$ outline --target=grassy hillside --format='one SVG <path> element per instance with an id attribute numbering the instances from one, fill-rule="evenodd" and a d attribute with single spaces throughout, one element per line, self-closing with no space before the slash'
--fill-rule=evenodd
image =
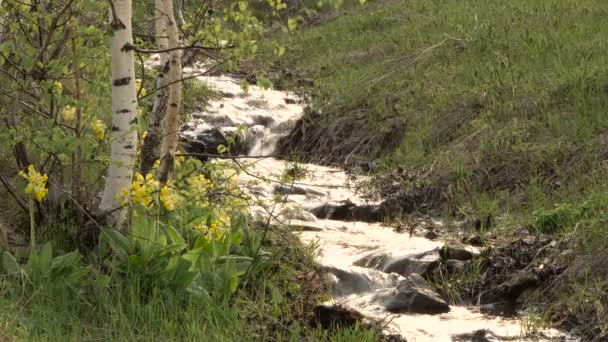
<path id="1" fill-rule="evenodd" d="M 602 0 L 490 1 L 393 0 L 373 2 L 311 21 L 294 34 L 278 37 L 289 50 L 279 64 L 284 73 L 278 85 L 292 87 L 312 95 L 313 104 L 295 132 L 283 142 L 283 151 L 296 151 L 315 161 L 372 165 L 380 190 L 388 194 L 402 193 L 417 194 L 417 200 L 427 202 L 417 207 L 439 210 L 447 215 L 491 222 L 493 235 L 508 237 L 510 232 L 523 226 L 534 232 L 551 233 L 561 237 L 571 237 L 577 257 L 570 271 L 574 285 L 556 292 L 574 307 L 571 313 L 581 316 L 589 333 L 608 332 L 604 308 L 607 304 L 606 266 L 592 261 L 594 255 L 606 254 L 605 214 L 607 194 L 608 121 L 608 25 L 603 24 L 608 14 L 608 3 Z M 596 301 L 597 306 L 580 304 L 590 298 Z"/>

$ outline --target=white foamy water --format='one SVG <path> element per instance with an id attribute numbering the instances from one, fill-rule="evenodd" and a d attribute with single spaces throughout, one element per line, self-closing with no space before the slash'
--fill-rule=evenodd
<path id="1" fill-rule="evenodd" d="M 560 334 L 556 331 L 544 330 L 545 338 L 525 338 L 525 321 L 484 315 L 475 308 L 452 306 L 449 313 L 435 315 L 417 314 L 392 314 L 386 311 L 379 298 L 384 293 L 392 291 L 403 278 L 399 275 L 354 265 L 367 255 L 386 254 L 387 258 L 423 254 L 441 247 L 444 243 L 397 232 L 379 223 L 351 222 L 320 219 L 311 214 L 311 210 L 327 203 L 348 200 L 356 204 L 378 204 L 368 202 L 356 193 L 356 181 L 341 169 L 311 164 L 299 165 L 299 169 L 305 169 L 304 176 L 289 184 L 280 182 L 287 169 L 294 168 L 290 164 L 275 158 L 257 158 L 262 155 L 274 154 L 278 139 L 286 135 L 303 113 L 303 109 L 293 94 L 250 86 L 248 93 L 242 90 L 238 79 L 224 75 L 198 78 L 214 90 L 222 94 L 223 98 L 211 100 L 205 113 L 194 113 L 194 117 L 182 134 L 192 139 L 213 128 L 232 133 L 239 126 L 244 126 L 247 133 L 248 155 L 256 158 L 240 160 L 248 169 L 239 177 L 242 184 L 257 202 L 252 210 L 256 215 L 267 216 L 269 211 L 278 215 L 275 221 L 302 228 L 301 240 L 319 245 L 319 262 L 331 273 L 336 286 L 334 301 L 357 310 L 373 320 L 386 322 L 387 330 L 401 334 L 409 341 L 469 341 L 474 332 L 484 329 L 489 331 L 483 341 L 544 341 Z M 284 203 L 273 207 L 273 200 L 277 194 L 283 194 Z M 197 70 L 185 70 L 191 74 Z"/>

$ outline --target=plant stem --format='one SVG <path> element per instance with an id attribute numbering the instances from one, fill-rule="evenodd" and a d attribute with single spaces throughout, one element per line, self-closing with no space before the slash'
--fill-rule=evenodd
<path id="1" fill-rule="evenodd" d="M 31 252 L 35 252 L 36 247 L 36 243 L 35 222 L 35 206 L 34 199 L 30 197 L 29 202 L 30 225 L 30 236 Z"/>

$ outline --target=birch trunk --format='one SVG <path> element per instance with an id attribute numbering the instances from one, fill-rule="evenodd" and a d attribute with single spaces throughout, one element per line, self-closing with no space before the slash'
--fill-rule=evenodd
<path id="1" fill-rule="evenodd" d="M 112 103 L 111 150 L 110 163 L 101 202 L 98 208 L 104 212 L 111 212 L 108 218 L 110 223 L 121 229 L 125 219 L 126 210 L 118 209 L 121 201 L 117 197 L 121 189 L 129 187 L 132 181 L 134 164 L 136 160 L 137 134 L 135 127 L 137 123 L 137 98 L 135 82 L 134 61 L 134 51 L 126 47 L 133 45 L 132 32 L 132 0 L 112 0 L 111 4 L 113 37 L 111 45 L 112 63 Z"/>
<path id="2" fill-rule="evenodd" d="M 161 148 L 161 163 L 159 171 L 159 180 L 164 183 L 172 177 L 174 166 L 175 153 L 178 145 L 178 131 L 180 118 L 181 98 L 182 52 L 178 49 L 179 40 L 177 24 L 175 20 L 173 4 L 172 0 L 164 0 L 164 10 L 167 17 L 167 30 L 169 41 L 169 49 L 175 49 L 170 52 L 169 69 L 169 92 L 167 112 L 165 118 L 163 138 Z"/>
<path id="3" fill-rule="evenodd" d="M 170 57 L 168 52 L 161 52 L 159 55 L 160 59 L 159 68 L 159 75 L 156 81 L 156 89 L 160 89 L 156 92 L 155 101 L 149 119 L 149 126 L 148 133 L 144 141 L 141 154 L 141 170 L 142 174 L 147 174 L 156 160 L 160 158 L 158 150 L 161 140 L 161 135 L 163 128 L 162 124 L 166 113 L 169 91 L 167 87 L 169 80 L 169 61 Z M 155 28 L 158 45 L 158 50 L 166 50 L 169 46 L 169 42 L 167 30 L 167 24 L 168 20 L 164 8 L 164 0 L 156 0 L 155 5 Z"/>

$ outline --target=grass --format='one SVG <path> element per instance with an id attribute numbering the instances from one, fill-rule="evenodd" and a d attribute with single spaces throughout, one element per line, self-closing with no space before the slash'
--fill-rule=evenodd
<path id="1" fill-rule="evenodd" d="M 296 33 L 275 36 L 287 49 L 285 57 L 277 63 L 279 69 L 290 70 L 277 80 L 277 84 L 311 95 L 312 104 L 297 129 L 283 143 L 284 152 L 295 151 L 313 161 L 330 163 L 343 162 L 354 166 L 372 162 L 375 166 L 370 173 L 378 179 L 378 189 L 388 195 L 398 192 L 421 192 L 431 208 L 457 218 L 492 223 L 483 229 L 498 238 L 510 239 L 512 230 L 525 226 L 534 233 L 548 233 L 571 240 L 576 257 L 567 273 L 569 278 L 555 290 L 557 313 L 577 318 L 588 336 L 608 336 L 606 271 L 607 263 L 593 260 L 593 256 L 604 255 L 608 236 L 602 211 L 587 209 L 589 203 L 605 208 L 603 200 L 608 192 L 606 161 L 608 156 L 608 59 L 606 39 L 608 27 L 601 22 L 608 12 L 605 2 L 600 0 L 495 1 L 477 0 L 450 2 L 435 0 L 386 0 L 353 7 L 302 27 Z M 397 168 L 415 176 L 398 178 L 399 185 L 386 188 Z M 569 303 L 576 309 L 565 310 Z"/>
<path id="2" fill-rule="evenodd" d="M 588 171 L 606 151 L 603 147 L 608 123 L 607 117 L 608 57 L 604 52 L 607 27 L 599 22 L 606 10 L 603 2 L 596 0 L 575 1 L 557 0 L 531 3 L 519 0 L 496 4 L 490 1 L 464 1 L 448 5 L 441 1 L 380 1 L 352 10 L 338 18 L 281 38 L 288 51 L 282 66 L 300 71 L 301 76 L 315 80 L 315 89 L 304 89 L 314 96 L 312 109 L 303 124 L 315 127 L 305 135 L 294 134 L 291 147 L 331 160 L 381 159 L 379 172 L 400 166 L 405 169 L 428 169 L 431 181 L 447 177 L 452 183 L 465 182 L 473 189 L 524 193 L 531 184 L 559 187 L 561 192 L 578 191 L 587 181 Z M 556 185 L 555 180 L 574 180 Z"/>
<path id="3" fill-rule="evenodd" d="M 294 237 L 287 243 L 284 234 L 273 234 L 268 247 L 276 256 L 269 268 L 258 274 L 239 290 L 233 300 L 219 302 L 202 300 L 180 291 L 154 289 L 149 293 L 143 293 L 135 277 L 123 277 L 110 273 L 111 280 L 109 287 L 86 286 L 77 295 L 68 289 L 52 293 L 40 286 L 33 292 L 28 291 L 12 278 L 5 276 L 0 277 L 0 339 L 47 341 L 80 340 L 193 340 L 238 341 L 248 340 L 281 341 L 321 340 L 334 341 L 375 341 L 378 337 L 376 331 L 366 328 L 338 328 L 328 331 L 309 326 L 313 306 L 325 295 L 325 288 L 318 273 L 313 259 L 314 251 L 310 248 L 300 245 Z"/>

